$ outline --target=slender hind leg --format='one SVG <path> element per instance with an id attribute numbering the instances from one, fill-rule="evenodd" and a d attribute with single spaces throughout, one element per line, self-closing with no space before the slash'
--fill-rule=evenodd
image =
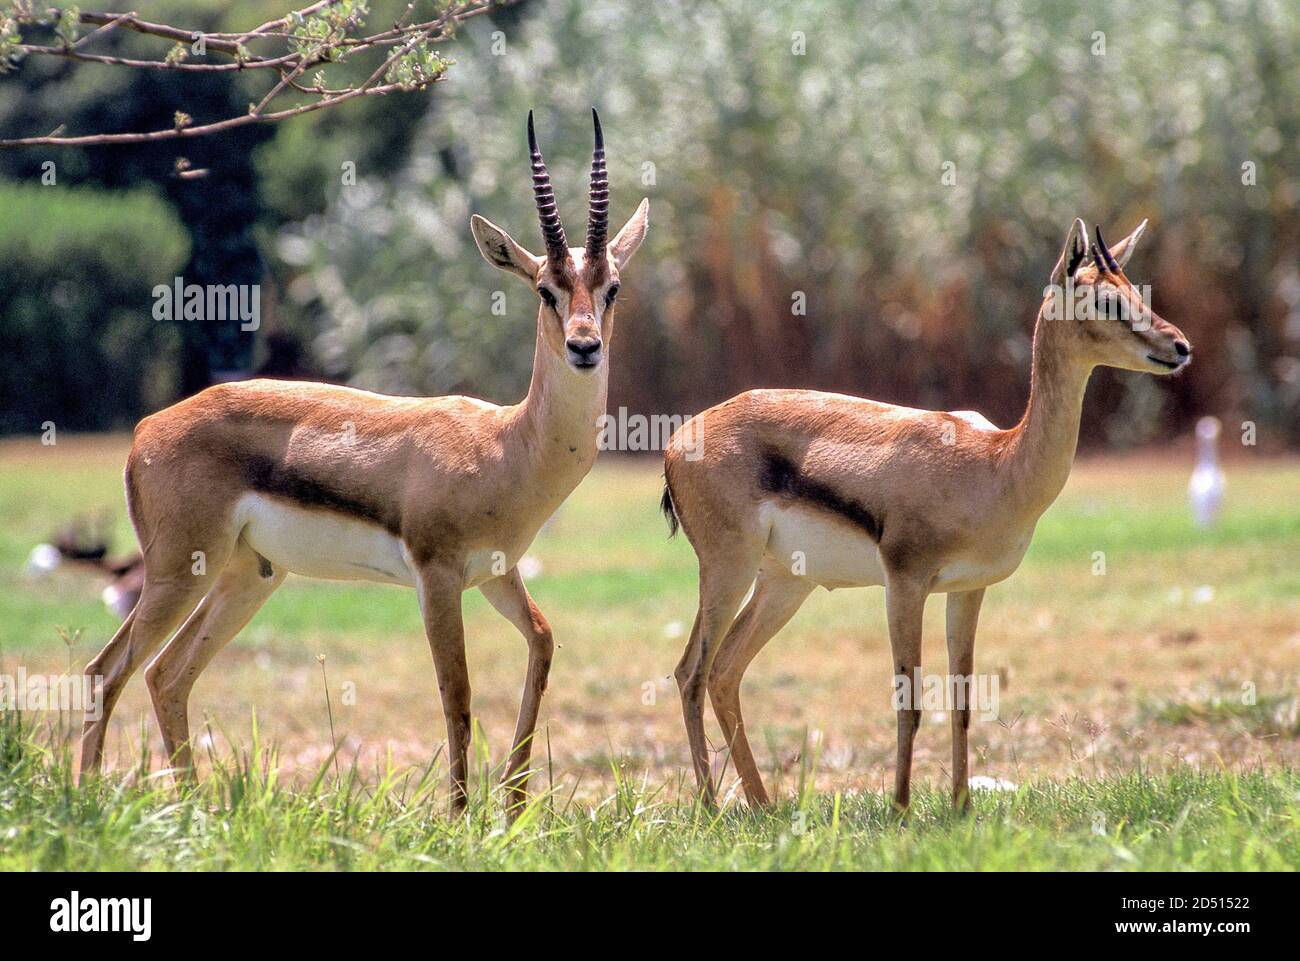
<path id="1" fill-rule="evenodd" d="M 752 544 L 745 549 L 720 552 L 725 562 L 707 565 L 701 556 L 700 603 L 689 641 L 675 672 L 680 691 L 689 746 L 701 796 L 708 803 L 713 803 L 714 794 L 703 722 L 704 691 L 720 641 L 732 624 L 745 595 L 756 577 L 762 544 Z"/>
<path id="2" fill-rule="evenodd" d="M 150 657 L 210 588 L 229 555 L 229 546 L 207 552 L 205 574 L 193 574 L 189 554 L 167 565 L 157 560 L 147 561 L 147 571 L 140 599 L 132 613 L 105 647 L 87 666 L 84 673 L 95 684 L 95 678 L 102 678 L 99 718 L 87 720 L 83 726 L 80 769 L 82 775 L 98 771 L 102 763 L 104 741 L 111 713 L 126 683 L 138 667 Z M 150 573 L 159 569 L 164 573 Z"/>
<path id="3" fill-rule="evenodd" d="M 971 710 L 970 700 L 975 690 L 973 679 L 973 654 L 978 615 L 985 592 L 981 589 L 947 595 L 946 627 L 950 677 L 955 682 L 950 686 L 954 693 L 960 692 L 964 700 L 952 705 L 952 798 L 954 807 L 960 811 L 969 810 L 968 766 L 968 732 Z"/>
<path id="4" fill-rule="evenodd" d="M 511 754 L 502 782 L 509 786 L 508 808 L 513 810 L 526 801 L 526 789 L 529 772 L 528 768 L 541 700 L 546 688 L 553 651 L 553 641 L 551 629 L 546 619 L 529 595 L 516 567 L 501 577 L 480 585 L 480 590 L 493 607 L 515 626 L 526 640 L 529 650 L 527 671 Z"/>
<path id="5" fill-rule="evenodd" d="M 760 573 L 753 596 L 737 618 L 719 647 L 716 660 L 708 682 L 710 699 L 731 751 L 732 756 L 750 805 L 767 805 L 769 801 L 747 737 L 741 710 L 740 689 L 743 676 L 748 666 L 767 642 L 785 626 L 816 585 L 805 578 Z"/>
<path id="6" fill-rule="evenodd" d="M 108 718 L 120 692 L 120 685 L 109 685 L 110 678 L 104 675 L 110 664 L 117 664 L 124 656 L 139 606 L 138 601 L 136 607 L 129 613 L 110 640 L 96 657 L 89 661 L 84 670 L 84 677 L 91 690 L 96 690 L 98 698 L 98 709 L 93 717 L 90 713 L 84 718 L 81 745 L 80 772 L 82 776 L 93 770 L 98 770 L 102 762 L 104 733 Z M 107 702 L 109 692 L 113 693 L 112 703 Z"/>
<path id="7" fill-rule="evenodd" d="M 921 662 L 923 614 L 928 591 L 927 585 L 898 575 L 889 576 L 886 588 L 886 603 L 896 692 L 901 684 L 902 703 L 897 704 L 897 752 L 894 795 L 895 806 L 904 812 L 910 803 L 910 780 L 914 739 L 921 720 L 921 709 L 914 701 L 914 679 Z"/>
<path id="8" fill-rule="evenodd" d="M 173 638 L 146 669 L 146 677 L 169 760 L 179 779 L 194 775 L 189 733 L 188 700 L 197 678 L 218 652 L 238 634 L 285 578 L 286 571 L 276 571 L 246 544 L 241 543 L 212 588 Z"/>

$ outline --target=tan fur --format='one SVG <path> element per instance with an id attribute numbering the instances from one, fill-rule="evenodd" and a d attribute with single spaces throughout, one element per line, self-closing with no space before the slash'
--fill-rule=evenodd
<path id="1" fill-rule="evenodd" d="M 1075 452 L 1084 389 L 1092 368 L 1100 364 L 1168 373 L 1145 355 L 1181 361 L 1174 344 L 1186 341 L 1178 330 L 1151 313 L 1151 330 L 1138 331 L 1114 319 L 1047 320 L 1041 311 L 1035 329 L 1031 394 L 1025 416 L 1009 430 L 988 429 L 968 415 L 900 407 L 849 396 L 800 390 L 757 390 L 740 395 L 702 413 L 675 435 L 665 456 L 665 474 L 673 509 L 700 559 L 700 611 L 677 673 L 693 761 L 703 794 L 712 795 L 702 717 L 702 686 L 707 677 L 710 694 L 751 804 L 767 799 L 740 716 L 739 687 L 745 666 L 815 588 L 882 584 L 886 589 L 895 676 L 909 675 L 920 663 L 920 630 L 925 598 L 936 591 L 949 594 L 950 672 L 970 675 L 976 619 L 985 587 L 1009 576 L 1020 563 L 1039 517 L 1061 491 Z M 920 711 L 902 710 L 894 800 L 903 808 L 909 799 L 911 747 Z M 954 801 L 965 804 L 967 710 L 954 717 Z M 1088 266 L 1077 273 L 1075 283 L 1092 287 L 1103 282 L 1149 314 L 1127 278 Z M 1132 236 L 1115 246 L 1116 258 L 1131 253 Z M 737 618 L 737 609 L 754 583 L 755 593 Z M 1068 250 L 1081 224 L 1066 237 Z M 1062 281 L 1064 254 L 1054 280 Z"/>
<path id="2" fill-rule="evenodd" d="M 556 308 L 539 308 L 532 380 L 525 400 L 505 408 L 464 397 L 417 398 L 393 397 L 325 384 L 257 380 L 212 387 L 140 422 L 126 468 L 127 504 L 144 553 L 145 581 L 141 600 L 117 634 L 85 671 L 103 678 L 104 715 L 84 727 L 81 764 L 83 774 L 99 769 L 111 709 L 131 673 L 181 627 L 146 672 L 168 754 L 180 773 L 191 772 L 187 698 L 200 672 L 266 600 L 302 556 L 294 528 L 317 522 L 339 542 L 305 541 L 333 557 L 311 557 L 303 572 L 328 568 L 335 576 L 409 583 L 417 589 L 434 658 L 448 731 L 454 808 L 464 806 L 470 696 L 459 596 L 476 585 L 529 643 L 528 674 L 506 781 L 516 802 L 522 799 L 535 724 L 551 658 L 551 631 L 514 567 L 540 528 L 588 472 L 597 454 L 597 418 L 604 412 L 614 308 L 606 295 L 645 234 L 649 206 L 645 200 L 623 230 L 609 242 L 605 264 L 588 264 L 580 247 L 561 265 L 529 254 L 502 230 L 476 216 L 471 226 L 486 260 L 535 284 L 562 287 Z M 575 338 L 600 338 L 599 362 L 578 367 L 568 345 Z M 355 560 L 386 542 L 394 545 L 384 569 Z"/>

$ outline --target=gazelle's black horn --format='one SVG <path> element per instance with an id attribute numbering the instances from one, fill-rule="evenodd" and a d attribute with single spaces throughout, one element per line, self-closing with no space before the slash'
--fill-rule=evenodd
<path id="1" fill-rule="evenodd" d="M 532 111 L 529 111 L 527 126 L 534 194 L 548 259 L 562 263 L 568 256 L 568 247 L 548 171 L 536 138 Z"/>
<path id="2" fill-rule="evenodd" d="M 604 260 L 607 241 L 609 201 L 609 187 L 603 134 L 598 114 L 593 106 L 594 144 L 590 180 L 589 206 L 586 243 L 586 259 L 588 263 L 600 263 Z"/>
<path id="3" fill-rule="evenodd" d="M 1103 257 L 1102 264 L 1112 273 L 1119 274 L 1120 270 L 1119 266 L 1111 254 L 1104 241 L 1099 224 L 1094 227 L 1096 243 L 1094 249 Z"/>

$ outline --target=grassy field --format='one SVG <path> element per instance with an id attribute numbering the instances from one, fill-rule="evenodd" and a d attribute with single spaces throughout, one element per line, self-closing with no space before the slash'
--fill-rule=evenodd
<path id="1" fill-rule="evenodd" d="M 0 867 L 490 867 L 1271 868 L 1300 866 L 1300 717 L 1300 463 L 1274 460 L 1233 460 L 1224 519 L 1211 534 L 1192 528 L 1185 509 L 1186 459 L 1169 455 L 1080 462 L 1063 496 L 1044 518 L 1020 572 L 988 592 L 977 647 L 977 670 L 999 675 L 1000 716 L 972 727 L 972 774 L 998 778 L 1017 787 L 976 797 L 976 818 L 956 819 L 946 812 L 948 724 L 941 712 L 928 713 L 917 743 L 918 805 L 907 829 L 892 824 L 881 792 L 891 781 L 895 732 L 881 591 L 818 592 L 757 660 L 746 679 L 746 712 L 757 754 L 782 805 L 769 814 L 744 811 L 722 753 L 717 761 L 728 803 L 716 818 L 694 809 L 673 672 L 695 605 L 695 558 L 684 539 L 667 540 L 658 508 L 659 466 L 606 458 L 537 540 L 532 552 L 542 566 L 529 588 L 552 621 L 559 645 L 539 738 L 541 800 L 508 828 L 488 787 L 512 729 L 525 662 L 524 642 L 474 593 L 465 598 L 480 768 L 469 826 L 446 821 L 441 712 L 413 593 L 394 589 L 290 580 L 197 684 L 192 704 L 205 783 L 180 801 L 156 772 L 159 743 L 141 678 L 133 682 L 114 718 L 108 753 L 113 776 L 90 791 L 72 790 L 66 771 L 72 717 L 7 714 L 0 739 Z M 0 674 L 61 672 L 86 662 L 117 626 L 97 600 L 102 583 L 69 569 L 35 580 L 22 571 L 28 551 L 72 517 L 111 513 L 120 551 L 133 545 L 119 490 L 125 438 L 61 438 L 55 448 L 11 440 L 0 451 Z M 941 602 L 928 610 L 925 671 L 945 670 Z"/>

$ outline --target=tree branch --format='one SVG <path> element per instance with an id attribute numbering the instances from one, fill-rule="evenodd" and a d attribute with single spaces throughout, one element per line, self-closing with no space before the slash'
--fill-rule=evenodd
<path id="1" fill-rule="evenodd" d="M 207 33 L 141 20 L 136 13 L 80 12 L 75 8 L 34 13 L 30 0 L 15 0 L 13 13 L 0 16 L 0 74 L 26 56 L 45 56 L 131 69 L 194 72 L 277 70 L 279 79 L 247 113 L 195 126 L 178 110 L 174 126 L 162 130 L 65 136 L 61 128 L 46 136 L 0 140 L 0 149 L 36 146 L 84 146 L 139 143 L 209 135 L 252 123 L 274 122 L 334 106 L 358 97 L 424 89 L 440 80 L 452 62 L 441 57 L 429 45 L 451 39 L 459 23 L 498 7 L 508 6 L 520 0 L 449 0 L 441 16 L 421 23 L 409 24 L 417 0 L 412 0 L 392 29 L 352 36 L 364 26 L 365 0 L 321 0 L 242 33 Z M 87 43 L 123 29 L 177 43 L 162 59 L 138 59 L 83 52 Z M 372 50 L 382 50 L 386 57 L 364 81 L 329 88 L 319 76 L 314 88 L 298 81 L 312 67 L 325 69 Z M 19 28 L 53 28 L 62 45 L 22 43 Z M 288 54 L 254 56 L 247 47 L 251 43 L 288 45 Z M 274 101 L 288 92 L 309 95 L 318 99 L 270 110 Z M 234 59 L 225 63 L 188 63 L 187 58 L 195 45 L 204 56 L 219 55 Z M 78 23 L 97 27 L 79 39 L 75 35 Z"/>

